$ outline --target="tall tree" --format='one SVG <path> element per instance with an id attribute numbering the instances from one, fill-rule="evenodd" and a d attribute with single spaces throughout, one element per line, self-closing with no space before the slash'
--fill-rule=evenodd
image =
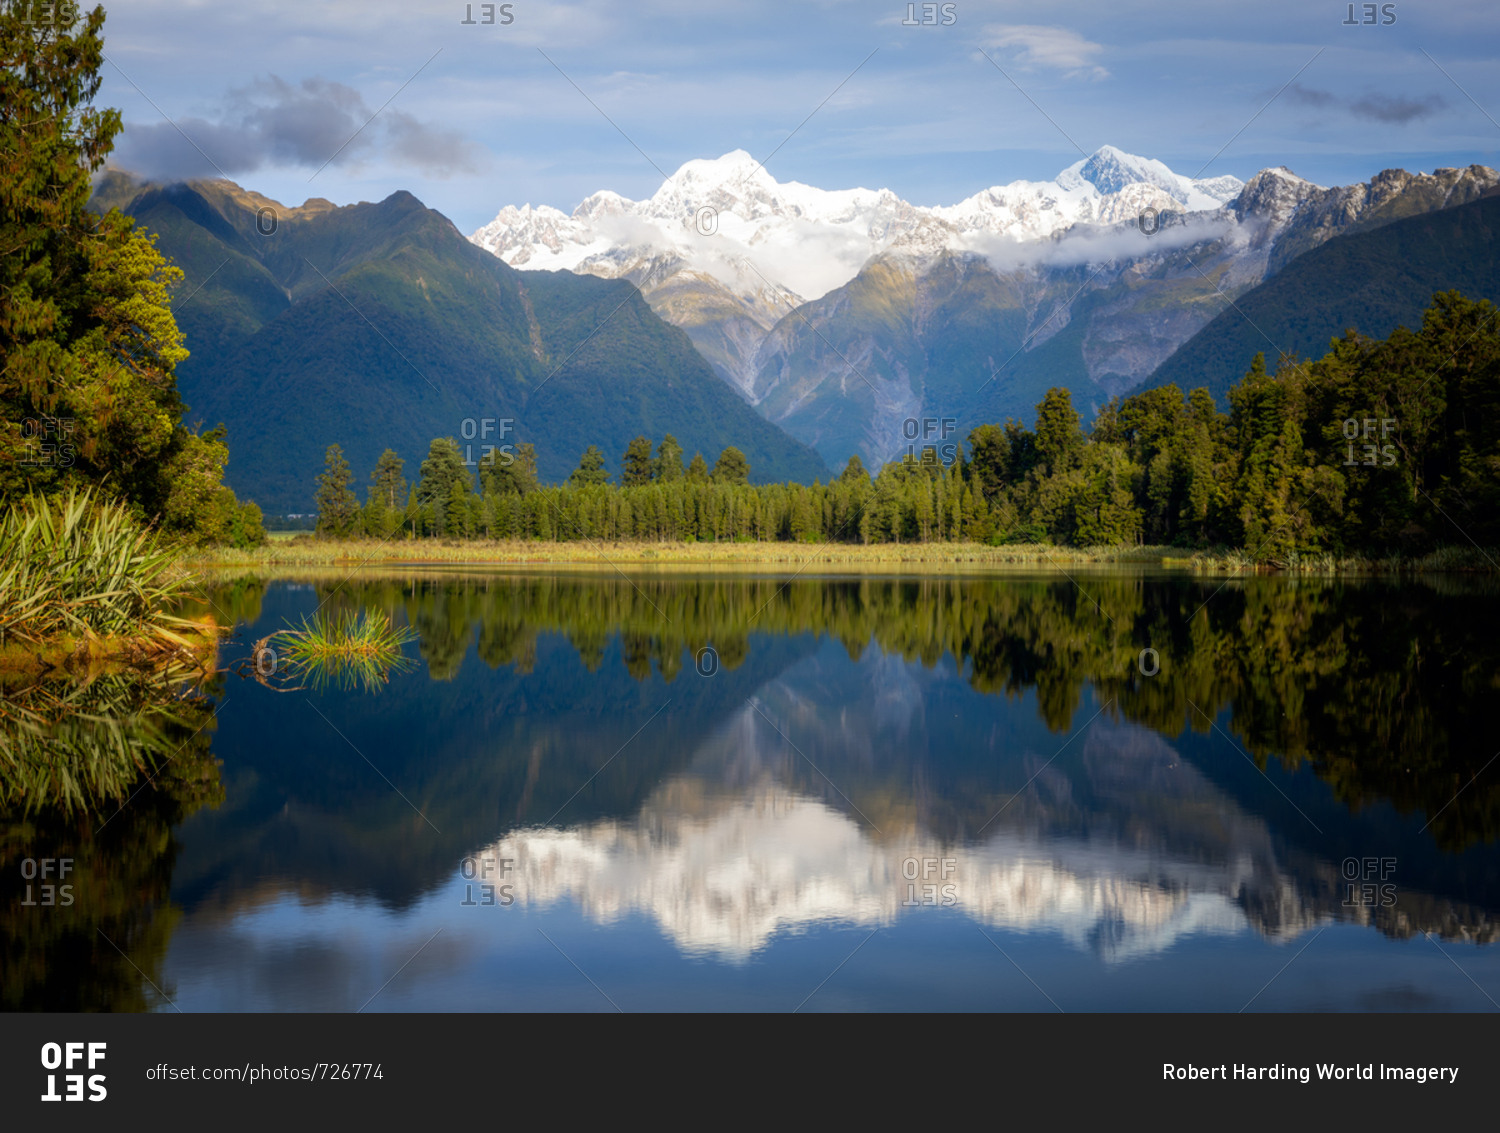
<path id="1" fill-rule="evenodd" d="M 167 264 L 150 239 L 115 209 L 101 217 L 87 212 L 92 173 L 102 166 L 122 125 L 118 111 L 91 105 L 100 86 L 105 12 L 100 6 L 83 16 L 70 4 L 14 3 L 0 8 L 0 356 L 0 500 L 33 489 L 46 491 L 90 481 L 127 500 L 137 515 L 197 538 L 210 537 L 226 504 L 218 482 L 209 483 L 214 464 L 202 441 L 182 425 L 185 408 L 176 389 L 175 366 L 188 356 L 170 309 L 169 289 L 183 274 Z M 185 527 L 203 518 L 211 529 Z M 180 472 L 190 483 L 173 485 Z"/>
<path id="2" fill-rule="evenodd" d="M 393 450 L 386 449 L 372 472 L 361 522 L 366 534 L 386 539 L 395 535 L 405 521 L 408 486 L 402 475 L 403 462 Z"/>
<path id="3" fill-rule="evenodd" d="M 1062 387 L 1054 387 L 1048 390 L 1038 408 L 1036 432 L 1036 447 L 1039 457 L 1048 464 L 1051 472 L 1058 473 L 1073 467 L 1083 444 L 1079 414 L 1072 408 L 1070 391 Z"/>
<path id="4" fill-rule="evenodd" d="M 350 487 L 354 476 L 339 444 L 331 444 L 325 453 L 325 472 L 318 477 L 316 500 L 318 515 L 316 530 L 318 534 L 346 537 L 352 533 L 359 511 L 358 500 Z"/>
<path id="5" fill-rule="evenodd" d="M 638 436 L 630 442 L 622 459 L 622 468 L 620 480 L 622 486 L 631 486 L 648 484 L 652 481 L 653 469 L 652 447 L 650 440 L 644 436 Z"/>
<path id="6" fill-rule="evenodd" d="M 397 511 L 404 508 L 408 486 L 402 475 L 404 463 L 394 451 L 388 448 L 384 451 L 371 475 L 370 495 L 381 503 L 384 508 L 390 511 Z"/>
<path id="7" fill-rule="evenodd" d="M 847 484 L 862 483 L 868 484 L 870 480 L 869 474 L 866 470 L 857 452 L 851 456 L 839 478 L 840 482 Z"/>
<path id="8" fill-rule="evenodd" d="M 705 483 L 709 481 L 710 475 L 707 464 L 701 453 L 696 452 L 686 472 L 686 480 L 690 483 Z"/>
<path id="9" fill-rule="evenodd" d="M 609 479 L 603 454 L 597 445 L 589 445 L 582 455 L 578 466 L 569 478 L 569 483 L 576 487 L 607 484 Z"/>
<path id="10" fill-rule="evenodd" d="M 540 484 L 535 445 L 529 442 L 518 444 L 511 465 L 512 484 L 520 494 L 526 495 L 540 488 Z"/>
<path id="11" fill-rule="evenodd" d="M 682 479 L 685 475 L 682 447 L 673 435 L 667 434 L 658 446 L 655 464 L 655 475 L 657 480 L 666 483 Z"/>
<path id="12" fill-rule="evenodd" d="M 540 487 L 536 464 L 536 455 L 534 445 L 528 443 L 519 445 L 513 452 L 510 446 L 500 449 L 492 449 L 483 456 L 478 464 L 480 490 L 483 495 L 527 494 Z"/>
<path id="13" fill-rule="evenodd" d="M 445 535 L 451 534 L 451 522 L 454 517 L 467 514 L 466 506 L 455 503 L 455 488 L 459 499 L 464 498 L 473 491 L 473 478 L 465 463 L 463 453 L 455 438 L 434 438 L 430 443 L 428 456 L 420 465 L 420 478 L 413 497 L 425 513 L 430 509 L 434 534 Z"/>
<path id="14" fill-rule="evenodd" d="M 1012 477 L 1009 458 L 1011 454 L 1010 443 L 1005 431 L 1000 426 L 993 424 L 983 424 L 972 430 L 968 438 L 972 457 L 969 468 L 971 477 L 983 496 L 993 499 Z"/>
<path id="15" fill-rule="evenodd" d="M 745 455 L 737 447 L 729 446 L 723 450 L 714 467 L 711 478 L 715 483 L 734 484 L 747 484 L 750 468 Z"/>

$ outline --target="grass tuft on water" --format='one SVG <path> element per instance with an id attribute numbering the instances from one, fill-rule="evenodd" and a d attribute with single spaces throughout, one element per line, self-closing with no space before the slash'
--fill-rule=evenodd
<path id="1" fill-rule="evenodd" d="M 315 613 L 310 621 L 304 617 L 300 626 L 281 629 L 255 642 L 250 661 L 260 682 L 290 692 L 289 682 L 302 682 L 293 686 L 321 688 L 332 683 L 341 687 L 371 689 L 387 683 L 391 673 L 405 670 L 414 663 L 402 653 L 402 646 L 418 637 L 408 626 L 395 627 L 386 613 L 367 609 L 361 611 L 345 610 L 334 614 Z"/>

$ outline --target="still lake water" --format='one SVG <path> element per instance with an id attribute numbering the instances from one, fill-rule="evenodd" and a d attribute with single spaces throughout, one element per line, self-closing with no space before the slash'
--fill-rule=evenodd
<path id="1" fill-rule="evenodd" d="M 722 1010 L 1496 1011 L 1500 993 L 1500 736 L 1500 597 L 1493 583 L 1446 578 L 1396 584 L 1110 572 L 960 578 L 667 574 L 635 570 L 541 575 L 418 571 L 215 583 L 212 602 L 240 627 L 223 660 L 247 657 L 251 641 L 323 610 L 384 610 L 421 636 L 405 648 L 413 664 L 373 690 L 325 684 L 278 692 L 240 666 L 163 713 L 126 690 L 90 690 L 34 750 L 9 733 L 9 776 L 36 751 L 124 752 L 154 771 L 124 784 L 80 780 L 82 803 L 66 805 L 67 781 L 5 783 L 2 1006 L 8 1010 L 305 1011 Z M 40 908 L 21 862 L 70 858 L 71 904 Z"/>

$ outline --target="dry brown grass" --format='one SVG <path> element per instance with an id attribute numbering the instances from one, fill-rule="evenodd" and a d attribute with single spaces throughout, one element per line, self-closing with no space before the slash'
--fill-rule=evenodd
<path id="1" fill-rule="evenodd" d="M 341 567 L 446 564 L 529 566 L 592 565 L 776 566 L 793 568 L 818 564 L 888 568 L 909 565 L 925 567 L 1052 566 L 1131 563 L 1153 565 L 1188 563 L 1188 554 L 1178 549 L 1156 547 L 1082 548 L 1024 545 L 998 547 L 953 543 L 856 545 L 775 542 L 719 543 L 617 543 L 441 540 L 345 541 L 300 537 L 272 542 L 248 551 L 216 547 L 200 553 L 190 565 L 202 567 L 334 565 Z"/>

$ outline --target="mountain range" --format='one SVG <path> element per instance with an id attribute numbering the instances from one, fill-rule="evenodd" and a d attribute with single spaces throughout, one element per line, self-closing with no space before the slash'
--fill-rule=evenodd
<path id="1" fill-rule="evenodd" d="M 1247 360 L 1262 352 L 1270 363 L 1281 355 L 1315 359 L 1327 350 L 1331 334 L 1353 327 L 1369 338 L 1385 338 L 1400 325 L 1416 330 L 1434 292 L 1456 290 L 1468 296 L 1500 301 L 1500 260 L 1494 253 L 1500 238 L 1500 191 L 1495 190 L 1468 203 L 1412 216 L 1366 231 L 1357 231 L 1327 241 L 1290 262 L 1267 281 L 1244 294 L 1184 343 L 1151 375 L 1147 385 L 1205 386 L 1220 400 L 1244 374 Z"/>
<path id="2" fill-rule="evenodd" d="M 178 383 L 193 423 L 227 425 L 231 460 L 224 482 L 272 514 L 310 511 L 326 446 L 338 442 L 352 465 L 358 489 L 385 447 L 400 453 L 413 482 L 432 438 L 452 435 L 476 464 L 487 447 L 535 443 L 541 477 L 556 481 L 570 474 L 587 445 L 599 444 L 612 468 L 633 436 L 674 434 L 689 455 L 700 450 L 711 463 L 728 444 L 746 452 L 753 480 L 811 479 L 829 474 L 820 457 L 762 417 L 712 372 L 683 332 L 655 316 L 632 284 L 561 272 L 519 272 L 465 240 L 448 219 L 401 191 L 380 202 L 338 207 L 317 198 L 293 209 L 223 180 L 157 185 L 112 170 L 96 181 L 93 208 L 119 207 L 156 235 L 159 249 L 185 272 L 172 306 L 192 357 L 178 366 Z"/>
<path id="3" fill-rule="evenodd" d="M 1216 344 L 1243 351 L 1244 326 L 1234 333 L 1237 300 L 1327 241 L 1473 202 L 1496 188 L 1500 175 L 1482 165 L 1418 175 L 1391 169 L 1360 185 L 1324 188 L 1281 168 L 1263 170 L 1245 184 L 1228 175 L 1205 180 L 1181 176 L 1160 162 L 1104 147 L 1043 182 L 1018 181 L 990 188 L 951 206 L 915 206 L 887 190 L 825 191 L 794 182 L 778 183 L 744 151 L 683 165 L 650 199 L 636 203 L 607 190 L 587 198 L 570 216 L 556 209 L 508 206 L 469 238 L 513 266 L 630 279 L 662 318 L 684 329 L 715 370 L 763 415 L 840 467 L 852 452 L 874 465 L 904 452 L 924 421 L 952 421 L 960 436 L 979 423 L 1030 416 L 1047 387 L 1066 386 L 1086 416 L 1111 396 L 1169 380 L 1224 390 L 1223 367 L 1243 373 L 1252 355 L 1223 357 L 1213 376 L 1168 361 L 1201 332 L 1194 356 L 1215 356 Z M 1356 301 L 1307 324 L 1296 345 L 1323 345 L 1350 324 L 1365 330 L 1365 308 Z M 1454 286 L 1441 271 L 1419 280 L 1406 273 L 1401 318 L 1424 308 L 1433 290 Z M 1449 260 L 1489 261 L 1487 247 L 1450 248 Z"/>
<path id="4" fill-rule="evenodd" d="M 826 478 L 855 454 L 874 467 L 929 439 L 961 440 L 976 425 L 1014 417 L 1028 424 L 1048 387 L 1068 387 L 1085 418 L 1111 397 L 1170 382 L 1223 395 L 1258 353 L 1316 356 L 1348 326 L 1374 336 L 1417 322 L 1435 290 L 1500 300 L 1495 242 L 1500 174 L 1480 165 L 1422 173 L 1388 170 L 1361 184 L 1325 189 L 1278 167 L 1251 177 L 1183 178 L 1161 163 L 1104 147 L 1046 181 L 999 184 L 951 206 L 914 206 L 888 190 L 827 190 L 776 181 L 745 152 L 686 164 L 645 202 L 597 192 L 569 215 L 548 207 L 509 207 L 469 238 L 409 193 L 340 208 L 316 197 L 293 209 L 224 180 L 155 185 L 113 169 L 96 180 L 93 208 L 119 207 L 156 234 L 160 250 L 186 273 L 173 306 L 192 356 L 177 369 L 190 421 L 228 426 L 231 458 L 225 481 L 270 513 L 309 512 L 326 445 L 340 443 L 360 481 L 387 446 L 403 456 L 412 479 L 432 437 L 455 436 L 477 462 L 487 445 L 535 443 L 543 479 L 566 478 L 589 443 L 601 446 L 612 472 L 631 437 L 672 435 L 711 462 L 730 443 L 746 451 L 755 481 Z"/>

